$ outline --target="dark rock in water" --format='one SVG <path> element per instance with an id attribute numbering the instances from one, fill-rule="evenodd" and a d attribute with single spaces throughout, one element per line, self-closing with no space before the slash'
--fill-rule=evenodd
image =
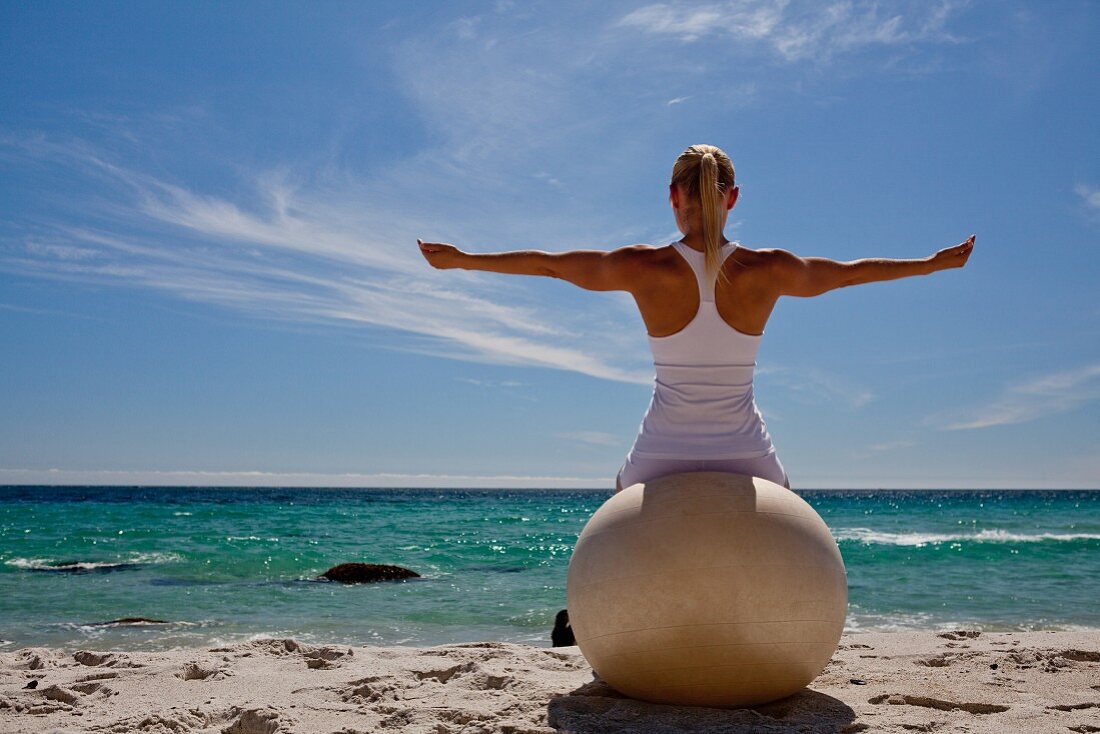
<path id="1" fill-rule="evenodd" d="M 570 624 L 567 610 L 563 609 L 557 613 L 555 620 L 555 625 L 551 633 L 552 647 L 569 646 L 576 645 L 575 637 Z"/>
<path id="2" fill-rule="evenodd" d="M 402 580 L 412 578 L 420 578 L 419 574 L 411 570 L 399 566 L 367 563 L 343 563 L 329 569 L 321 576 L 329 580 L 344 583 L 365 583 L 381 581 Z"/>
<path id="3" fill-rule="evenodd" d="M 103 622 L 90 623 L 88 626 L 101 626 L 124 625 L 159 624 L 169 624 L 164 620 L 155 619 L 140 617 L 127 617 Z"/>

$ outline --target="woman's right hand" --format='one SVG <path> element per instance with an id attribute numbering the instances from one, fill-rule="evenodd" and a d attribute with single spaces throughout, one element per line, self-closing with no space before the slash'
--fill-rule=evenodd
<path id="1" fill-rule="evenodd" d="M 452 245 L 445 243 L 429 243 L 418 239 L 417 242 L 424 257 L 431 266 L 437 269 L 450 269 L 458 267 L 461 258 L 465 253 Z"/>
<path id="2" fill-rule="evenodd" d="M 965 266 L 972 251 L 975 241 L 975 235 L 971 235 L 966 241 L 957 245 L 943 249 L 934 254 L 930 259 L 934 271 L 957 268 Z"/>

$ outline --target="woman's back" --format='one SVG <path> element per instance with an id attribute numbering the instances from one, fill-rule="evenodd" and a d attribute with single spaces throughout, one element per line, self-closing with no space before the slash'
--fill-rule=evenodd
<path id="1" fill-rule="evenodd" d="M 693 269 L 692 262 L 703 265 L 704 253 L 681 241 L 665 247 L 647 248 L 638 252 L 638 282 L 630 289 L 650 337 L 664 337 L 678 333 L 691 322 L 705 300 L 700 294 L 699 276 L 706 270 Z M 776 302 L 775 289 L 768 284 L 768 253 L 749 250 L 730 241 L 721 247 L 721 274 L 710 290 L 711 298 L 722 321 L 732 329 L 748 335 L 761 335 Z"/>
<path id="2" fill-rule="evenodd" d="M 669 307 L 681 302 L 695 303 L 695 309 L 673 334 L 651 335 L 649 340 L 654 359 L 655 379 L 653 395 L 631 453 L 632 457 L 655 459 L 738 459 L 763 457 L 775 450 L 755 403 L 752 383 L 755 360 L 762 334 L 748 334 L 727 322 L 718 309 L 714 276 L 707 276 L 703 254 L 680 241 L 669 246 L 691 273 L 690 291 L 680 277 L 670 277 L 663 294 Z M 733 257 L 738 249 L 737 243 L 726 243 L 720 248 L 719 265 Z M 725 294 L 734 306 L 742 294 L 734 281 L 724 285 Z M 658 299 L 654 297 L 649 313 L 659 315 Z M 679 280 L 679 300 L 670 287 Z"/>

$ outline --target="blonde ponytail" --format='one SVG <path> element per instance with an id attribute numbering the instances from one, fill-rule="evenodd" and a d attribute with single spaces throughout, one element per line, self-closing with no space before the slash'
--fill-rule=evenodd
<path id="1" fill-rule="evenodd" d="M 719 259 L 722 231 L 722 223 L 720 211 L 722 204 L 722 192 L 718 179 L 718 167 L 713 153 L 707 152 L 701 156 L 699 171 L 699 190 L 703 224 L 704 252 L 705 270 L 708 278 L 712 278 L 719 267 Z"/>
<path id="2" fill-rule="evenodd" d="M 718 270 L 722 236 L 722 218 L 725 195 L 734 186 L 735 174 L 732 162 L 721 149 L 710 145 L 693 145 L 684 151 L 678 158 L 674 166 L 671 183 L 680 186 L 687 196 L 698 201 L 701 208 L 703 229 L 705 271 L 709 279 L 714 277 L 717 270 L 718 279 L 725 280 L 724 274 Z"/>

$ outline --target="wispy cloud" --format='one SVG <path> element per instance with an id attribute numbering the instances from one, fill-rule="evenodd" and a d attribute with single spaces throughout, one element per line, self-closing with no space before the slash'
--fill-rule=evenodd
<path id="1" fill-rule="evenodd" d="M 555 434 L 559 438 L 565 439 L 571 441 L 596 446 L 606 446 L 619 447 L 625 445 L 624 436 L 605 432 L 580 430 Z"/>
<path id="2" fill-rule="evenodd" d="M 684 42 L 692 42 L 708 37 L 726 37 L 741 43 L 758 44 L 770 50 L 784 61 L 823 60 L 838 54 L 870 46 L 900 47 L 921 43 L 956 43 L 960 39 L 945 28 L 955 4 L 949 2 L 908 4 L 896 2 L 846 1 L 828 3 L 808 2 L 793 3 L 788 0 L 731 0 L 727 2 L 699 3 L 657 3 L 633 10 L 618 21 L 619 26 L 657 35 L 669 36 Z"/>
<path id="3" fill-rule="evenodd" d="M 1079 182 L 1075 187 L 1075 191 L 1081 198 L 1086 207 L 1094 213 L 1100 212 L 1100 188 Z"/>
<path id="4" fill-rule="evenodd" d="M 874 400 L 875 396 L 872 391 L 854 383 L 846 378 L 814 368 L 798 368 L 779 366 L 758 367 L 759 382 L 766 386 L 774 385 L 785 389 L 797 399 L 805 402 L 838 401 L 848 405 L 852 409 L 859 409 Z"/>
<path id="5" fill-rule="evenodd" d="M 632 11 L 618 21 L 620 25 L 639 29 L 650 33 L 670 35 L 689 42 L 704 36 L 723 33 L 739 39 L 759 39 L 766 38 L 774 33 L 781 22 L 786 1 L 780 0 L 759 2 L 735 2 L 704 4 L 652 4 Z"/>
<path id="6" fill-rule="evenodd" d="M 163 290 L 183 298 L 237 309 L 262 318 L 382 328 L 392 332 L 385 346 L 472 361 L 561 369 L 609 380 L 647 384 L 651 378 L 641 353 L 607 347 L 608 335 L 584 324 L 583 314 L 542 303 L 521 285 L 504 283 L 505 279 L 462 271 L 436 272 L 424 263 L 414 243 L 415 232 L 427 227 L 392 204 L 363 184 L 297 186 L 284 174 L 256 174 L 239 201 L 190 189 L 111 162 L 84 144 L 64 145 L 32 139 L 20 148 L 27 155 L 87 174 L 108 202 L 94 208 L 100 221 L 86 227 L 55 223 L 46 231 L 10 240 L 0 254 L 0 269 L 24 275 Z"/>
<path id="7" fill-rule="evenodd" d="M 945 430 L 964 430 L 1025 423 L 1040 418 L 1073 410 L 1093 401 L 1100 400 L 1100 364 L 1094 364 L 1078 369 L 1053 373 L 1007 387 L 1002 394 L 989 403 L 970 410 L 958 417 L 946 419 L 932 418 L 933 422 L 941 423 Z"/>
<path id="8" fill-rule="evenodd" d="M 885 442 L 877 443 L 868 446 L 868 450 L 872 452 L 879 453 L 891 451 L 915 446 L 917 442 L 910 440 L 897 440 Z"/>
<path id="9" fill-rule="evenodd" d="M 524 383 L 514 380 L 492 380 L 463 377 L 456 377 L 455 380 L 461 382 L 474 385 L 481 387 L 492 388 L 504 387 L 511 388 L 523 386 Z"/>

